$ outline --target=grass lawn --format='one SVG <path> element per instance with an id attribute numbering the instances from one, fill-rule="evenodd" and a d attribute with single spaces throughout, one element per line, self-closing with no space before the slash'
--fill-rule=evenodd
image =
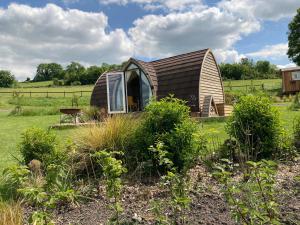
<path id="1" fill-rule="evenodd" d="M 282 80 L 280 79 L 263 79 L 259 80 L 239 80 L 225 81 L 223 82 L 225 89 L 225 91 L 230 91 L 229 85 L 230 86 L 232 86 L 231 90 L 233 91 L 238 90 L 246 90 L 246 85 L 250 86 L 251 85 L 261 85 L 263 84 L 265 89 L 268 90 L 278 89 L 281 88 L 282 82 Z M 242 87 L 233 87 L 235 86 L 244 86 Z M 258 89 L 261 87 L 255 87 Z"/>
<path id="2" fill-rule="evenodd" d="M 0 146 L 0 170 L 16 162 L 16 159 L 13 157 L 21 158 L 17 150 L 17 146 L 21 139 L 21 135 L 24 130 L 31 127 L 38 127 L 46 129 L 51 125 L 59 121 L 59 115 L 51 116 L 25 116 L 27 117 L 21 116 L 18 117 L 14 116 L 8 116 L 8 112 L 2 110 L 0 113 Z M 71 130 L 58 130 L 52 131 L 58 134 L 59 139 L 63 144 L 69 136 L 74 130 L 70 129 Z"/>

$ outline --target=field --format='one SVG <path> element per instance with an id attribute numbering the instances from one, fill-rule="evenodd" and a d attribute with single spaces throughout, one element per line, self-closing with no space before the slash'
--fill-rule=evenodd
<path id="1" fill-rule="evenodd" d="M 0 94 L 0 121 L 1 125 L 0 132 L 1 137 L 0 142 L 0 170 L 13 163 L 14 163 L 19 156 L 17 150 L 17 146 L 21 138 L 21 134 L 26 128 L 33 127 L 41 127 L 45 129 L 54 124 L 59 122 L 59 108 L 72 106 L 72 97 L 70 96 L 63 97 L 61 94 L 56 96 L 45 97 L 45 94 L 32 95 L 32 98 L 25 94 L 19 101 L 25 111 L 27 110 L 27 116 L 9 116 L 10 111 L 14 108 L 18 100 L 7 94 Z M 61 92 L 68 91 L 79 91 L 83 90 L 88 91 L 92 89 L 92 86 L 58 87 L 44 87 L 51 84 L 48 82 L 38 82 L 36 83 L 27 83 L 21 84 L 22 88 L 14 89 L 0 89 L 0 91 L 25 91 L 53 92 L 57 91 Z M 202 122 L 200 125 L 210 141 L 210 147 L 222 143 L 227 137 L 225 130 L 225 122 L 211 121 L 213 122 Z M 298 114 L 298 112 L 287 110 L 289 103 L 283 103 L 276 106 L 280 112 L 281 121 L 291 134 L 292 130 L 293 118 Z M 255 84 L 264 84 L 269 86 L 273 85 L 277 87 L 280 86 L 280 80 L 277 79 L 273 80 L 256 80 L 252 82 Z M 89 104 L 90 94 L 85 92 L 83 97 L 79 97 L 79 107 L 87 107 Z M 61 130 L 56 132 L 61 140 L 65 140 L 74 130 Z M 250 85 L 252 81 L 231 81 L 232 86 Z M 228 87 L 228 80 L 223 84 Z"/>

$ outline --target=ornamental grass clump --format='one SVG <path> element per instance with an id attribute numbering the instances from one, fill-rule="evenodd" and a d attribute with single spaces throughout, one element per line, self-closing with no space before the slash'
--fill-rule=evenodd
<path id="1" fill-rule="evenodd" d="M 79 131 L 76 135 L 75 144 L 70 152 L 70 159 L 76 174 L 82 174 L 90 176 L 97 176 L 100 169 L 98 163 L 95 162 L 95 158 L 91 157 L 96 152 L 104 150 L 108 152 L 112 152 L 117 151 L 126 152 L 129 146 L 132 141 L 133 135 L 139 123 L 139 119 L 131 116 L 126 115 L 118 116 L 120 115 L 116 115 L 107 118 L 101 123 L 88 128 L 84 128 Z M 119 155 L 118 157 L 123 160 L 124 155 Z"/>

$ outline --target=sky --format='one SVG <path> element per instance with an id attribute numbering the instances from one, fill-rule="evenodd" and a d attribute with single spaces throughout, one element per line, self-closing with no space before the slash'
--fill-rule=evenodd
<path id="1" fill-rule="evenodd" d="M 133 57 L 147 61 L 206 48 L 211 48 L 217 59 L 218 63 L 227 62 L 236 62 L 245 57 L 255 60 L 268 60 L 281 68 L 295 65 L 287 58 L 287 39 L 288 25 L 300 6 L 300 0 L 139 0 L 0 0 L 0 69 L 10 70 L 18 80 L 23 80 L 27 77 L 33 78 L 38 64 L 43 63 L 57 62 L 65 66 L 72 61 L 79 62 L 86 66 L 97 65 L 104 63 L 120 63 Z"/>

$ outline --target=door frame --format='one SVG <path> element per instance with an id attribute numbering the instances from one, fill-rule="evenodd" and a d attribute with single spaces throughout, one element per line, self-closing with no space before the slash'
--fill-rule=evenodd
<path id="1" fill-rule="evenodd" d="M 126 98 L 127 92 L 125 84 L 125 73 L 123 72 L 110 72 L 112 73 L 107 73 L 106 76 L 107 95 L 107 99 L 108 113 L 110 114 L 114 114 L 127 113 L 128 111 L 127 101 Z M 113 76 L 111 75 L 121 75 L 122 80 L 121 83 L 123 97 L 122 102 L 123 102 L 123 106 L 124 110 L 120 111 L 111 111 L 110 97 L 109 80 L 109 76 Z"/>

